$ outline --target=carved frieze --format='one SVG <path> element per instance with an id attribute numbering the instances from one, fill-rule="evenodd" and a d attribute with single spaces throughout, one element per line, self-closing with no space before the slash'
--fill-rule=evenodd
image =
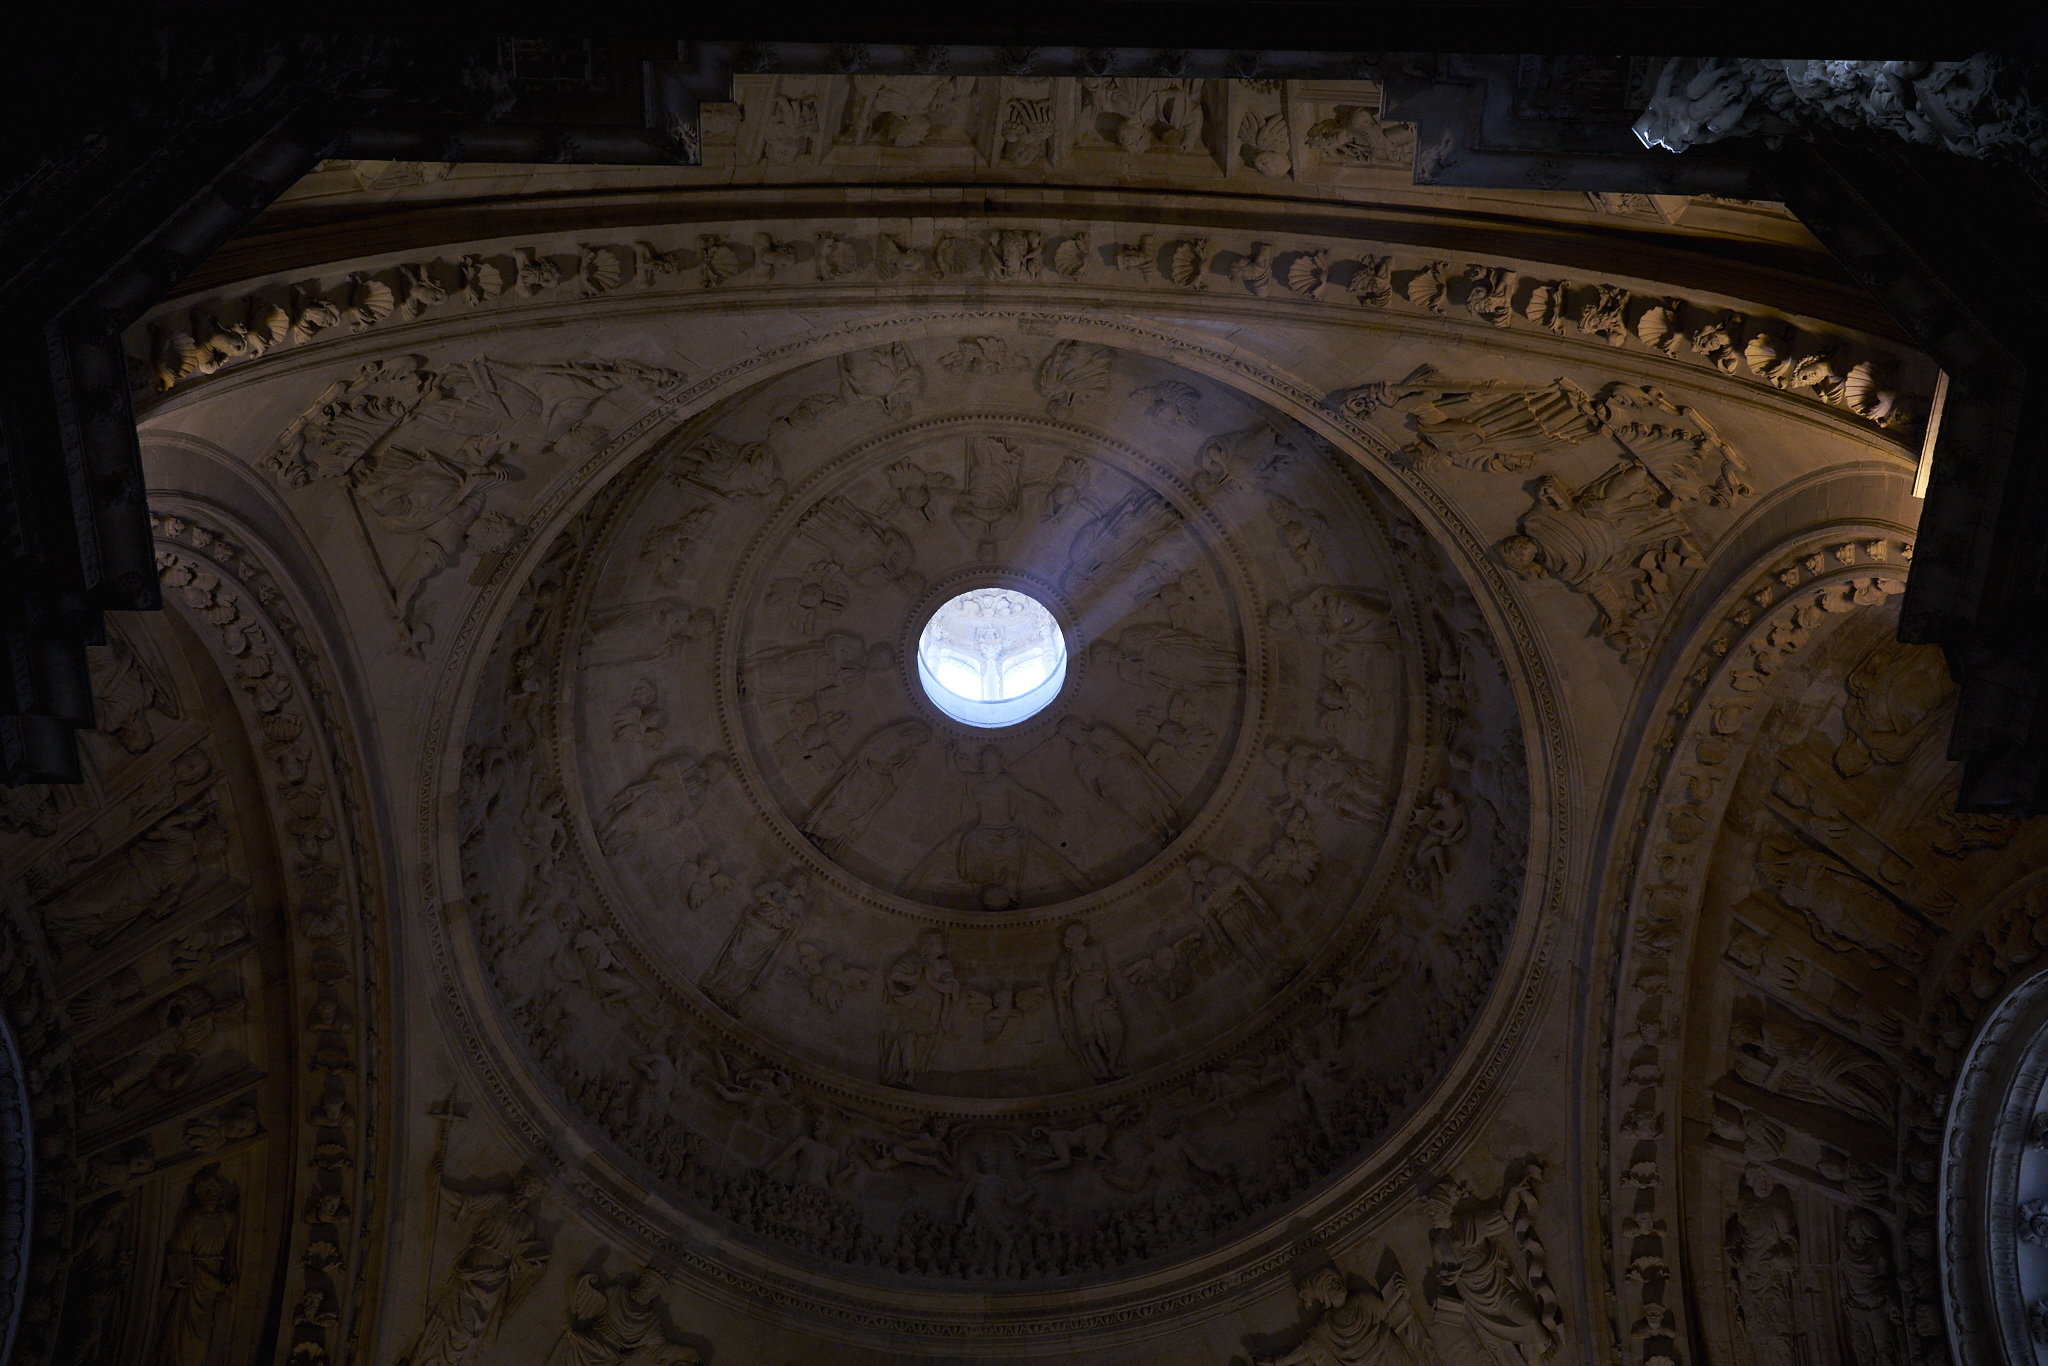
<path id="1" fill-rule="evenodd" d="M 1281 307 L 1389 309 L 1464 318 L 1479 327 L 1540 330 L 1642 352 L 1801 393 L 1905 436 L 1924 418 L 1926 397 L 1901 378 L 1914 362 L 1871 342 L 1680 297 L 1640 295 L 1618 283 L 1545 277 L 1538 268 L 1383 251 L 1361 253 L 1352 241 L 1169 237 L 1130 226 L 1099 250 L 1089 232 L 1051 223 L 912 237 L 842 225 L 798 246 L 732 223 L 723 232 L 678 234 L 669 248 L 645 240 L 557 249 L 537 245 L 403 264 L 377 274 L 305 280 L 251 295 L 176 306 L 151 321 L 130 371 L 158 394 L 281 348 L 465 311 L 552 297 L 564 299 L 689 289 L 870 287 L 928 276 L 1028 291 L 1078 281 L 1169 291 L 1225 287 Z M 910 377 L 877 374 L 872 361 L 856 361 L 851 397 L 911 396 Z M 515 281 L 496 294 L 478 285 L 490 276 Z M 1025 119 L 1016 147 L 1034 146 Z M 1057 387 L 1048 401 L 1070 402 Z"/>

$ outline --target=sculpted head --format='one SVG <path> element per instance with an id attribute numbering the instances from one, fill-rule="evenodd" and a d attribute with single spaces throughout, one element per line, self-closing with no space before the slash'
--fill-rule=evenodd
<path id="1" fill-rule="evenodd" d="M 1071 923 L 1063 928 L 1061 936 L 1063 945 L 1069 950 L 1077 950 L 1088 943 L 1088 933 L 1086 927 L 1078 923 Z"/>
<path id="2" fill-rule="evenodd" d="M 1457 1206 L 1472 1195 L 1470 1187 L 1463 1180 L 1448 1178 L 1437 1183 L 1426 1192 L 1421 1203 L 1433 1229 L 1449 1229 Z"/>
<path id="3" fill-rule="evenodd" d="M 1540 548 L 1536 541 L 1525 535 L 1518 534 L 1507 537 L 1497 544 L 1496 551 L 1503 562 L 1520 577 L 1533 580 L 1545 577 L 1548 571 L 1542 561 Z"/>
<path id="4" fill-rule="evenodd" d="M 208 1171 L 196 1176 L 191 1186 L 191 1198 L 194 1205 L 203 1210 L 212 1211 L 220 1209 L 226 1204 L 227 1190 L 224 1178 L 215 1172 Z"/>
<path id="5" fill-rule="evenodd" d="M 1332 1309 L 1342 1306 L 1348 1298 L 1348 1288 L 1344 1274 L 1335 1266 L 1326 1266 L 1316 1271 L 1301 1283 L 1297 1290 L 1297 1296 L 1304 1309 L 1312 1314 L 1319 1308 Z"/>
<path id="6" fill-rule="evenodd" d="M 538 1201 L 545 1192 L 546 1182 L 539 1174 L 532 1172 L 522 1172 L 514 1181 L 511 1197 L 514 1204 L 522 1207 Z"/>
<path id="7" fill-rule="evenodd" d="M 924 931 L 919 937 L 917 942 L 920 953 L 926 960 L 933 960 L 943 957 L 946 952 L 946 942 L 943 932 L 934 929 Z"/>

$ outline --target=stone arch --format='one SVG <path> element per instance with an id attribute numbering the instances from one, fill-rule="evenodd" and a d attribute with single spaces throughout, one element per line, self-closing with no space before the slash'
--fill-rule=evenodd
<path id="1" fill-rule="evenodd" d="M 21 790 L 9 802 L 7 869 L 24 921 L 24 950 L 44 959 L 42 993 L 69 1066 L 48 1067 L 35 1089 L 39 1108 L 70 1110 L 69 1131 L 49 1121 L 39 1159 L 38 1223 L 68 1241 L 37 1252 L 22 1360 L 35 1360 L 52 1347 L 186 1360 L 220 1351 L 239 1358 L 336 1355 L 361 1323 L 354 1276 L 365 1249 L 358 1217 L 375 1217 L 363 1186 L 381 1157 L 371 1137 L 379 1107 L 379 1018 L 373 900 L 381 872 L 360 852 L 374 841 L 360 794 L 360 764 L 323 642 L 304 633 L 304 607 L 232 524 L 169 496 L 158 501 L 158 565 L 171 605 L 163 616 L 124 623 L 93 662 L 99 730 L 88 737 L 86 792 Z M 342 1226 L 311 1221 L 319 1202 L 348 1211 Z M 280 1300 L 299 1307 L 297 1320 L 269 1311 Z"/>

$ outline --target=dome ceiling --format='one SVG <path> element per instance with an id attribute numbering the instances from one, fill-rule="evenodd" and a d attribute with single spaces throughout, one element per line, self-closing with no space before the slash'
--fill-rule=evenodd
<path id="1" fill-rule="evenodd" d="M 250 968 L 227 1062 L 151 1081 L 113 1119 L 79 1109 L 78 1257 L 56 1325 L 82 1324 L 137 1271 L 110 1360 L 155 1360 L 175 1261 L 227 1228 L 238 1263 L 207 1352 L 432 1366 L 651 1358 L 730 1365 L 1045 1357 L 1088 1362 L 1346 1359 L 1375 1313 L 1447 1361 L 1722 1359 L 1718 1320 L 1763 1323 L 1777 1272 L 1729 1262 L 1731 1218 L 1765 1258 L 1787 1197 L 1738 1182 L 1762 1164 L 1798 1196 L 1799 1265 L 1922 1277 L 1895 1302 L 1918 1325 L 1931 1301 L 1908 1198 L 1827 1174 L 1885 1160 L 1875 1121 L 1822 1122 L 1776 1045 L 1839 1030 L 1888 1059 L 1890 1024 L 1859 1033 L 1843 1009 L 1905 988 L 1814 931 L 1845 991 L 1789 984 L 1779 958 L 1867 863 L 1877 904 L 1907 888 L 1851 823 L 1939 808 L 1939 679 L 1879 645 L 1912 552 L 1911 458 L 1935 376 L 1767 205 L 1439 191 L 1305 139 L 1358 99 L 1322 88 L 1218 88 L 1201 135 L 1301 126 L 1288 163 L 1125 145 L 1076 93 L 1068 158 L 1026 164 L 967 146 L 957 118 L 906 147 L 850 102 L 823 105 L 824 159 L 779 163 L 774 127 L 819 90 L 766 76 L 743 86 L 746 115 L 687 172 L 329 166 L 131 334 L 169 612 L 122 646 L 162 681 L 163 735 L 205 732 L 229 850 L 194 846 L 206 877 L 163 893 L 166 936 L 219 912 L 208 887 L 249 884 Z M 7 799 L 5 855 L 55 940 L 76 909 L 56 894 L 154 868 L 137 791 L 185 792 L 171 744 L 138 751 L 136 684 L 103 668 L 96 798 Z M 79 947 L 53 979 L 93 1102 L 154 1069 L 112 1053 L 201 969 L 182 947 L 104 1019 Z M 1772 756 L 1877 706 L 1897 704 L 1897 745 L 1825 750 L 1877 776 L 1796 810 Z M 927 670 L 967 663 L 1060 665 L 1037 711 L 985 726 L 934 700 Z M 1796 1326 L 1824 1364 L 1889 1291 L 1838 1291 Z M 1938 881 L 1994 854 L 1891 833 L 1885 845 Z M 1035 601 L 1051 630 L 943 605 Z M 202 1123 L 249 1099 L 261 1132 L 216 1140 Z M 251 644 L 259 617 L 290 645 L 295 674 Z M 1019 92 L 990 84 L 972 117 L 994 128 Z M 1763 1020 L 1775 1067 L 1733 1025 Z M 322 752 L 331 812 L 308 794 Z"/>
<path id="2" fill-rule="evenodd" d="M 1133 1272 L 1247 1235 L 1358 1162 L 1432 1090 L 1486 996 L 1523 897 L 1529 790 L 1514 697 L 1474 600 L 1415 522 L 1352 461 L 1262 403 L 1188 370 L 1088 341 L 960 336 L 848 351 L 789 371 L 684 424 L 606 484 L 544 556 L 501 629 L 470 712 L 461 795 L 460 871 L 488 1008 L 502 1019 L 533 1102 L 650 1192 L 649 1216 L 848 1283 L 1028 1289 Z M 987 730 L 957 723 L 926 697 L 914 662 L 919 631 L 938 605 L 973 587 L 1011 587 L 1047 604 L 1068 638 L 1069 674 L 1050 707 L 1019 724 Z"/>

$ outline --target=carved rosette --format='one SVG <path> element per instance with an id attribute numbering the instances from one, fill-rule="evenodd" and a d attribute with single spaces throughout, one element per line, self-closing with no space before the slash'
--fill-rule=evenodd
<path id="1" fill-rule="evenodd" d="M 1025 338 L 963 337 L 861 349 L 784 374 L 690 421 L 611 481 L 539 560 L 500 630 L 470 715 L 456 837 L 482 984 L 532 1093 L 616 1172 L 589 1193 L 672 1252 L 711 1238 L 859 1297 L 879 1283 L 1047 1288 L 1173 1264 L 1255 1231 L 1351 1170 L 1426 1100 L 1486 998 L 1522 901 L 1529 826 L 1526 762 L 1510 683 L 1474 601 L 1427 536 L 1353 465 L 1281 415 L 1213 380 L 1105 346 Z M 1054 703 L 1018 726 L 981 730 L 954 722 L 922 696 L 913 651 L 924 620 L 954 594 L 984 585 L 1021 589 L 1048 606 L 1068 637 L 1069 675 Z"/>

